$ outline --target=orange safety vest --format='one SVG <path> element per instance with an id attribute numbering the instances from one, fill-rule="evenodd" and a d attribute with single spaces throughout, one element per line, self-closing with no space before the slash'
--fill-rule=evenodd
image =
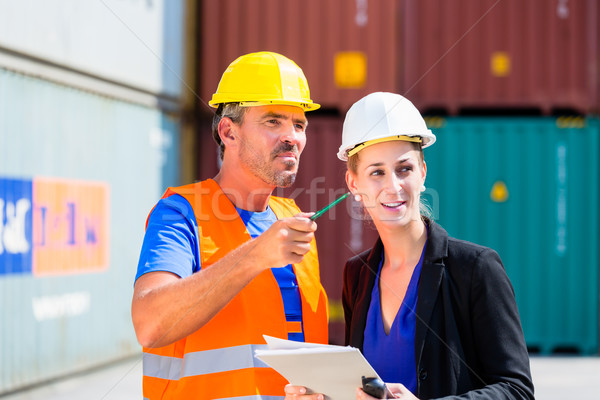
<path id="1" fill-rule="evenodd" d="M 148 400 L 169 399 L 226 399 L 233 398 L 247 400 L 283 399 L 286 379 L 254 357 L 254 350 L 266 347 L 263 334 L 287 339 L 289 332 L 298 332 L 298 322 L 286 322 L 281 292 L 273 274 L 269 268 L 257 276 L 205 325 L 189 336 L 163 348 L 144 348 L 143 363 L 143 397 Z M 193 208 L 198 226 L 201 260 L 201 268 L 206 268 L 251 238 L 235 208 L 214 180 L 210 179 L 199 183 L 168 189 L 163 198 L 175 194 L 183 196 Z M 306 342 L 328 343 L 328 319 L 326 294 L 320 282 L 316 245 L 314 239 L 302 262 L 293 266 L 300 290 L 302 307 L 302 321 Z M 294 215 L 300 211 L 292 200 L 271 196 L 269 205 L 279 219 Z"/>

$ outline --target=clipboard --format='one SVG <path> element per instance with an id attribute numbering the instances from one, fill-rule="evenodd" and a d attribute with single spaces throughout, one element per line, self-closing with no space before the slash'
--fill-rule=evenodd
<path id="1" fill-rule="evenodd" d="M 362 376 L 380 378 L 372 367 L 356 347 L 329 345 L 291 341 L 263 335 L 268 345 L 268 349 L 260 349 L 255 351 L 255 356 L 286 378 L 291 384 L 306 387 L 308 393 L 323 393 L 326 400 L 346 400 L 356 398 L 356 388 L 362 387 Z"/>

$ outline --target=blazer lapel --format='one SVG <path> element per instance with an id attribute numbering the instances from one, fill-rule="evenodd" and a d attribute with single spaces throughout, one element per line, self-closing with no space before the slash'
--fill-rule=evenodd
<path id="1" fill-rule="evenodd" d="M 443 260 L 447 257 L 448 249 L 448 234 L 441 226 L 427 219 L 425 221 L 428 226 L 429 230 L 426 252 L 419 283 L 415 335 L 415 356 L 417 365 L 419 365 L 424 346 L 427 333 L 429 329 L 433 309 L 439 293 L 444 271 L 444 265 Z"/>
<path id="2" fill-rule="evenodd" d="M 417 303 L 417 309 L 415 335 L 415 354 L 417 365 L 419 364 L 425 341 L 425 338 L 427 333 L 432 312 L 438 295 L 443 273 L 443 264 L 424 263 L 421 273 L 419 288 L 419 300 Z"/>
<path id="3" fill-rule="evenodd" d="M 364 339 L 364 332 L 366 324 L 367 316 L 371 301 L 371 296 L 376 276 L 378 272 L 383 246 L 381 239 L 378 239 L 367 259 L 366 263 L 363 263 L 360 273 L 359 282 L 361 282 L 357 295 L 354 311 L 355 317 L 353 317 L 351 339 L 349 344 L 354 347 L 359 348 L 362 352 Z"/>

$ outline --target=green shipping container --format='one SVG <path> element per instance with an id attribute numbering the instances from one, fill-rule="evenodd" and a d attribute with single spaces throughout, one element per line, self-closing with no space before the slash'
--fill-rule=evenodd
<path id="1" fill-rule="evenodd" d="M 437 143 L 424 153 L 429 168 L 425 198 L 430 203 L 435 218 L 453 236 L 494 248 L 500 255 L 514 287 L 527 343 L 531 351 L 546 354 L 565 351 L 583 354 L 597 354 L 599 344 L 599 137 L 599 120 L 595 118 L 569 117 L 551 118 L 428 118 L 428 124 L 437 136 Z"/>

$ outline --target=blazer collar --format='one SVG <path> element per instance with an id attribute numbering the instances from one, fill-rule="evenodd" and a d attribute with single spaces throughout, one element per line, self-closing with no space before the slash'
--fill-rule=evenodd
<path id="1" fill-rule="evenodd" d="M 362 263 L 358 280 L 360 282 L 355 303 L 355 310 L 356 318 L 352 318 L 350 341 L 349 345 L 359 348 L 362 352 L 364 337 L 364 333 L 368 311 L 370 306 L 372 292 L 376 276 L 378 272 L 383 246 L 381 239 L 379 237 L 366 258 Z"/>
<path id="2" fill-rule="evenodd" d="M 423 266 L 421 274 L 418 292 L 419 299 L 417 304 L 417 308 L 415 338 L 415 351 L 416 365 L 419 365 L 425 341 L 426 334 L 429 329 L 432 312 L 439 292 L 444 270 L 444 260 L 448 255 L 448 234 L 442 227 L 429 219 L 424 219 L 429 228 L 429 233 Z"/>
<path id="3" fill-rule="evenodd" d="M 448 256 L 448 233 L 439 225 L 428 218 L 424 217 L 424 221 L 428 227 L 428 236 L 425 255 L 424 262 L 437 263 L 442 263 L 442 260 Z"/>

